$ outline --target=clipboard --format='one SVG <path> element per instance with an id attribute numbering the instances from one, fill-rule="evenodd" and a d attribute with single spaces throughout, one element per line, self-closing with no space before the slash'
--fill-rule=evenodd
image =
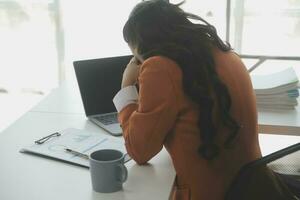
<path id="1" fill-rule="evenodd" d="M 30 154 L 61 161 L 72 164 L 84 167 L 89 168 L 89 160 L 79 155 L 75 155 L 70 153 L 65 150 L 70 149 L 88 155 L 97 150 L 104 149 L 115 149 L 120 151 L 126 154 L 126 149 L 124 143 L 124 139 L 121 137 L 116 138 L 111 136 L 90 132 L 83 130 L 73 128 L 69 128 L 58 132 L 53 133 L 38 140 L 33 144 L 28 146 L 21 149 L 20 152 Z"/>

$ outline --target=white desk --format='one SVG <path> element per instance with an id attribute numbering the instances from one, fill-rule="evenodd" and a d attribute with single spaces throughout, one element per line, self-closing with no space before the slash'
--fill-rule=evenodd
<path id="1" fill-rule="evenodd" d="M 259 131 L 260 133 L 264 133 L 281 134 L 296 135 L 300 136 L 300 108 L 298 105 L 295 110 L 280 111 L 276 112 L 277 111 L 270 112 L 264 111 L 266 112 L 258 112 Z"/>
<path id="2" fill-rule="evenodd" d="M 30 144 L 35 140 L 52 132 L 70 127 L 72 127 L 100 133 L 106 134 L 94 125 L 86 120 L 84 115 L 76 114 L 44 113 L 34 112 L 28 112 L 0 135 L 0 156 L 1 160 L 0 169 L 0 199 L 3 200 L 63 200 L 110 199 L 116 200 L 125 199 L 132 200 L 149 199 L 167 199 L 170 191 L 175 174 L 168 154 L 164 151 L 150 161 L 148 166 L 137 166 L 133 160 L 126 164 L 129 174 L 128 179 L 124 185 L 124 190 L 115 193 L 107 194 L 96 193 L 92 191 L 89 170 L 85 168 L 80 167 L 61 162 L 21 153 L 18 152 L 21 148 Z"/>
<path id="3" fill-rule="evenodd" d="M 115 200 L 126 199 L 131 200 L 150 199 L 167 200 L 172 185 L 175 174 L 172 164 L 168 155 L 164 150 L 151 160 L 147 166 L 137 166 L 133 160 L 126 164 L 130 175 L 124 185 L 124 190 L 115 193 L 107 194 L 96 193 L 92 190 L 89 171 L 85 168 L 78 167 L 72 165 L 35 156 L 19 153 L 21 148 L 30 144 L 37 139 L 50 133 L 67 128 L 76 128 L 83 129 L 101 134 L 106 134 L 104 131 L 92 123 L 86 120 L 82 107 L 79 91 L 71 92 L 70 87 L 66 84 L 50 93 L 46 98 L 31 110 L 0 134 L 0 200 L 46 200 L 61 199 L 66 200 L 70 199 L 75 200 L 100 200 L 110 199 Z M 274 151 L 295 143 L 300 142 L 300 136 L 288 136 L 261 134 L 260 139 L 263 155 L 268 154 Z"/>
<path id="4" fill-rule="evenodd" d="M 50 112 L 59 113 L 80 114 L 85 114 L 79 90 L 77 83 L 72 81 L 73 82 L 65 82 L 59 87 L 52 90 L 41 102 L 31 109 L 32 112 Z"/>
<path id="5" fill-rule="evenodd" d="M 52 112 L 63 113 L 84 114 L 84 111 L 77 83 L 73 82 L 71 83 L 65 83 L 60 87 L 52 91 L 44 100 L 34 107 L 31 111 L 36 112 Z M 283 134 L 294 135 L 300 135 L 300 106 L 297 106 L 296 110 L 278 111 L 259 111 L 258 114 L 259 132 L 262 133 Z"/>

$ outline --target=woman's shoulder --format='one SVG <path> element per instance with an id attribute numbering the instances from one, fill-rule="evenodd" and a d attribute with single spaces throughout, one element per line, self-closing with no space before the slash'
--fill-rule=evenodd
<path id="1" fill-rule="evenodd" d="M 173 60 L 165 56 L 157 55 L 156 56 L 152 56 L 148 58 L 144 61 L 144 63 L 148 63 L 161 64 L 175 64 L 177 63 Z"/>
<path id="2" fill-rule="evenodd" d="M 173 71 L 173 70 L 177 71 L 179 69 L 179 65 L 173 60 L 167 57 L 163 56 L 154 56 L 147 58 L 143 63 L 141 67 L 143 69 L 152 67 L 151 68 L 159 69 L 164 70 L 170 71 L 169 70 Z"/>
<path id="3" fill-rule="evenodd" d="M 227 73 L 232 74 L 232 73 L 236 75 L 240 73 L 243 74 L 248 74 L 247 69 L 245 65 L 240 57 L 236 52 L 232 50 L 228 51 L 225 52 L 218 49 L 218 50 L 213 51 L 214 58 L 216 71 L 222 74 Z"/>

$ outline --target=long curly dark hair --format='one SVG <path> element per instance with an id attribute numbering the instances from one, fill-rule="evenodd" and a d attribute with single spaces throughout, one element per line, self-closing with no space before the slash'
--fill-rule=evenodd
<path id="1" fill-rule="evenodd" d="M 185 94 L 193 101 L 199 105 L 199 118 L 198 123 L 202 143 L 198 151 L 206 159 L 212 159 L 218 156 L 219 152 L 219 146 L 215 144 L 214 140 L 217 134 L 216 126 L 213 121 L 213 109 L 216 105 L 218 122 L 219 121 L 231 131 L 224 144 L 226 148 L 231 144 L 238 132 L 239 126 L 230 114 L 231 100 L 227 87 L 222 82 L 218 76 L 215 69 L 215 64 L 212 52 L 212 48 L 216 47 L 224 51 L 228 51 L 232 50 L 229 44 L 222 41 L 217 34 L 215 27 L 210 24 L 199 16 L 185 12 L 179 7 L 183 2 L 174 5 L 163 0 L 147 0 L 137 4 L 131 13 L 123 29 L 123 36 L 125 41 L 132 47 L 136 48 L 139 54 L 145 59 L 157 55 L 165 56 L 173 60 L 180 66 L 183 76 L 183 86 Z M 196 20 L 201 23 L 193 23 L 192 20 Z"/>

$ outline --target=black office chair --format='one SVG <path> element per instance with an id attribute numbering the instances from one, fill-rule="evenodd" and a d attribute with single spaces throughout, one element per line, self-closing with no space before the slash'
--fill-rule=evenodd
<path id="1" fill-rule="evenodd" d="M 251 162 L 242 167 L 239 173 L 235 178 L 225 196 L 225 200 L 300 200 L 300 143 L 298 143 L 273 153 Z"/>

